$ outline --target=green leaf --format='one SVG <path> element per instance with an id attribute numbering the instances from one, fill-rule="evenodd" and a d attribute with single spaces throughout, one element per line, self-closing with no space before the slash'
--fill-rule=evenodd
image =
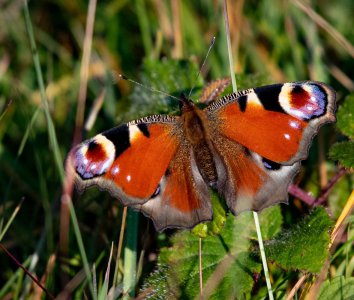
<path id="1" fill-rule="evenodd" d="M 157 60 L 148 59 L 144 61 L 142 72 L 141 71 L 140 78 L 141 83 L 148 88 L 144 88 L 140 85 L 135 85 L 131 98 L 133 104 L 125 117 L 136 118 L 150 114 L 171 113 L 171 109 L 177 111 L 179 106 L 179 101 L 161 93 L 152 91 L 148 89 L 149 88 L 169 94 L 178 98 L 183 93 L 188 96 L 193 85 L 197 86 L 196 87 L 193 92 L 197 92 L 199 88 L 204 84 L 201 75 L 196 82 L 196 78 L 199 68 L 195 63 L 185 60 L 180 60 L 166 59 L 157 61 Z M 192 94 L 191 98 L 194 99 L 195 94 Z"/>
<path id="2" fill-rule="evenodd" d="M 261 271 L 261 265 L 257 256 L 253 255 L 251 249 L 252 245 L 251 241 L 256 235 L 252 212 L 246 212 L 236 216 L 228 215 L 223 229 L 219 235 L 208 236 L 202 240 L 202 266 L 204 293 L 210 288 L 210 299 L 238 298 L 250 293 L 254 284 L 253 276 Z M 150 299 L 160 299 L 173 298 L 193 299 L 199 295 L 199 259 L 198 255 L 199 243 L 199 237 L 188 231 L 181 231 L 172 238 L 172 247 L 162 249 L 159 258 L 159 267 L 144 284 L 144 291 L 154 290 L 150 295 Z M 280 230 L 282 220 L 279 206 L 275 206 L 265 210 L 260 216 L 261 226 L 264 231 L 265 238 L 269 238 Z"/>
<path id="3" fill-rule="evenodd" d="M 282 267 L 286 269 L 298 269 L 316 273 L 320 271 L 329 253 L 328 247 L 330 239 L 329 231 L 333 223 L 323 208 L 317 208 L 307 217 L 298 224 L 287 230 L 282 231 L 275 239 L 266 243 L 265 247 L 267 258 L 274 261 Z"/>
<path id="4" fill-rule="evenodd" d="M 280 205 L 276 205 L 262 211 L 259 215 L 260 222 L 261 228 L 261 232 L 263 240 L 267 240 L 270 239 L 280 232 L 282 224 L 283 224 L 283 219 L 281 213 Z M 256 237 L 257 236 L 255 231 L 255 235 L 254 237 Z"/>
<path id="5" fill-rule="evenodd" d="M 105 280 L 102 285 L 98 292 L 98 296 L 97 299 L 99 300 L 103 300 L 107 299 L 108 289 L 108 282 Z"/>
<path id="6" fill-rule="evenodd" d="M 335 144 L 331 147 L 329 154 L 332 159 L 337 160 L 345 167 L 349 168 L 354 167 L 354 141 L 345 141 L 347 142 L 343 142 Z"/>
<path id="7" fill-rule="evenodd" d="M 345 278 L 344 276 L 339 276 L 331 280 L 326 280 L 323 284 L 320 291 L 319 295 L 318 300 L 345 300 L 354 299 L 354 277 Z"/>
<path id="8" fill-rule="evenodd" d="M 342 105 L 338 108 L 337 117 L 337 127 L 346 135 L 352 138 L 354 138 L 354 94 L 350 94 L 352 95 L 347 96 L 344 101 Z"/>
<path id="9" fill-rule="evenodd" d="M 198 236 L 204 238 L 209 235 L 213 235 L 220 234 L 223 228 L 226 221 L 226 207 L 224 207 L 222 200 L 215 191 L 211 191 L 211 200 L 213 211 L 213 219 L 209 222 L 200 223 L 192 229 L 192 232 Z"/>

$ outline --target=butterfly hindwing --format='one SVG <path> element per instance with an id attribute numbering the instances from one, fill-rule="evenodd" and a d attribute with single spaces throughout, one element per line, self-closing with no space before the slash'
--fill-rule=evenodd
<path id="1" fill-rule="evenodd" d="M 224 168 L 218 179 L 217 189 L 219 193 L 225 200 L 227 205 L 235 215 L 243 211 L 259 211 L 277 203 L 287 203 L 288 196 L 287 189 L 293 178 L 298 171 L 300 166 L 300 161 L 291 165 L 282 165 L 271 162 L 264 163 L 264 159 L 256 153 L 229 139 L 221 136 L 214 139 L 214 146 L 222 162 L 222 166 L 220 169 Z"/>
<path id="2" fill-rule="evenodd" d="M 185 140 L 180 146 L 159 184 L 159 190 L 155 197 L 143 204 L 134 206 L 134 208 L 140 210 L 154 221 L 155 228 L 160 231 L 166 228 L 190 228 L 203 221 L 212 220 L 212 211 L 208 186 L 204 181 L 196 165 L 192 150 Z"/>

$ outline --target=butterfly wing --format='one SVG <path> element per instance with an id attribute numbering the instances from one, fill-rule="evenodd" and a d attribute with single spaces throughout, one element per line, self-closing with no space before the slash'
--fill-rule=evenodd
<path id="1" fill-rule="evenodd" d="M 279 203 L 287 203 L 287 188 L 298 171 L 300 167 L 300 162 L 297 162 L 292 165 L 283 165 L 270 162 L 266 165 L 263 158 L 255 152 L 249 150 L 236 142 L 222 136 L 215 136 L 213 140 L 213 146 L 219 158 L 216 160 L 218 173 L 217 189 L 219 193 L 225 200 L 227 205 L 235 215 L 243 211 L 259 211 L 269 206 Z"/>
<path id="2" fill-rule="evenodd" d="M 200 175 L 192 168 L 193 162 L 188 150 L 188 144 L 182 147 L 183 139 L 183 133 L 181 129 L 179 117 L 155 115 L 122 125 L 97 135 L 74 148 L 69 154 L 68 161 L 69 170 L 74 171 L 77 187 L 82 190 L 90 186 L 95 185 L 110 192 L 112 196 L 118 199 L 125 205 L 132 206 L 152 218 L 158 230 L 168 227 L 190 227 L 203 220 L 211 219 L 212 212 L 208 202 L 209 196 L 206 185 L 199 180 Z"/>
<path id="3" fill-rule="evenodd" d="M 335 121 L 335 92 L 324 84 L 316 82 L 300 82 L 273 85 L 244 91 L 224 97 L 206 108 L 212 127 L 216 128 L 218 139 L 214 138 L 214 146 L 219 155 L 226 170 L 226 178 L 219 180 L 218 189 L 224 196 L 229 207 L 234 213 L 244 210 L 258 210 L 279 202 L 287 202 L 287 188 L 300 166 L 300 161 L 306 158 L 311 140 L 323 123 Z"/>
<path id="4" fill-rule="evenodd" d="M 208 114 L 218 116 L 218 129 L 222 135 L 245 146 L 268 160 L 284 164 L 291 164 L 307 157 L 308 148 L 313 137 L 317 132 L 319 127 L 325 123 L 334 122 L 335 98 L 335 92 L 329 87 L 322 83 L 314 82 L 298 82 L 272 85 L 244 91 L 226 96 L 207 107 Z"/>
<path id="5" fill-rule="evenodd" d="M 141 211 L 147 216 L 151 218 L 154 222 L 156 229 L 160 231 L 166 228 L 190 228 L 203 221 L 211 220 L 213 216 L 208 187 L 201 175 L 197 167 L 192 149 L 186 140 L 183 140 L 175 154 L 173 159 L 164 175 L 161 179 L 159 185 L 159 191 L 153 199 L 142 204 L 134 206 L 134 208 Z"/>

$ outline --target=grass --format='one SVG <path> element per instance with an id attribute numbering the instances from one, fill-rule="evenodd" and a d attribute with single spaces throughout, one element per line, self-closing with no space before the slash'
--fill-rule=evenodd
<path id="1" fill-rule="evenodd" d="M 122 121 L 129 121 L 134 103 L 130 97 L 134 86 L 124 80 L 112 85 L 110 75 L 114 70 L 138 81 L 144 61 L 174 58 L 183 58 L 200 64 L 204 57 L 212 36 L 216 36 L 216 43 L 207 62 L 204 77 L 208 80 L 226 76 L 229 72 L 221 1 L 181 1 L 171 4 L 165 1 L 124 1 L 98 2 L 96 9 L 89 10 L 87 1 L 29 2 L 28 11 L 22 1 L 10 1 L 0 4 L 0 40 L 4 46 L 0 51 L 0 177 L 1 181 L 0 214 L 0 229 L 1 243 L 33 274 L 37 276 L 53 296 L 64 295 L 66 290 L 76 297 L 101 298 L 111 286 L 114 278 L 118 284 L 110 293 L 116 296 L 112 298 L 127 297 L 121 292 L 133 282 L 130 295 L 138 294 L 159 260 L 164 260 L 159 254 L 167 246 L 175 245 L 171 239 L 174 230 L 163 234 L 154 232 L 153 225 L 144 217 L 138 214 L 139 223 L 129 215 L 122 252 L 119 262 L 115 260 L 117 248 L 113 249 L 113 258 L 108 288 L 103 284 L 110 256 L 111 241 L 118 246 L 123 208 L 107 194 L 91 189 L 80 196 L 73 192 L 70 180 L 64 174 L 65 158 L 76 136 L 89 137 Z M 266 83 L 278 81 L 323 80 L 335 88 L 338 93 L 339 102 L 351 92 L 353 73 L 353 47 L 354 35 L 351 22 L 352 1 L 307 3 L 295 1 L 273 1 L 270 10 L 268 1 L 228 1 L 231 43 L 239 87 L 251 87 L 260 75 Z M 321 178 L 331 178 L 339 169 L 326 155 L 329 146 L 338 139 L 344 138 L 334 132 L 333 127 L 327 127 L 323 132 L 322 143 L 316 142 L 304 167 L 300 185 L 317 197 L 321 194 Z M 0 298 L 43 297 L 43 292 L 31 283 L 4 252 L 0 252 Z M 353 238 L 352 219 L 337 231 L 339 237 L 333 245 L 333 259 L 329 261 L 329 278 L 343 275 L 348 279 L 352 278 L 353 262 L 353 245 L 347 242 Z M 353 176 L 346 174 L 335 186 L 324 206 L 334 213 L 332 217 L 335 222 L 342 212 L 353 186 Z M 294 287 L 301 274 L 295 270 L 282 271 L 272 263 L 269 271 L 275 287 L 275 297 L 285 297 L 286 292 Z M 282 206 L 283 228 L 291 228 L 310 208 L 296 199 L 288 206 Z M 82 129 L 96 100 L 104 89 L 104 102 L 90 132 Z M 265 282 L 261 276 L 248 298 L 260 298 L 266 295 Z M 124 284 L 128 276 L 124 266 L 139 275 Z M 92 24 L 92 44 L 87 38 L 90 34 L 86 24 Z M 155 107 L 162 108 L 153 102 L 157 96 L 152 92 L 149 97 Z M 146 253 L 140 265 L 137 260 L 141 252 Z M 206 284 L 208 273 L 203 270 L 203 279 Z M 306 291 L 306 280 L 298 286 Z M 134 255 L 127 261 L 131 247 Z M 165 74 L 167 79 L 176 74 Z M 95 262 L 95 277 L 92 269 Z M 134 110 L 139 114 L 140 106 Z"/>

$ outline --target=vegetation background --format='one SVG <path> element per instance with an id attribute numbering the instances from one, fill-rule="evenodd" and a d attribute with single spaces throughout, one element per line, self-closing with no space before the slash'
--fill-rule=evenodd
<path id="1" fill-rule="evenodd" d="M 48 295 L 22 271 L 4 251 L 0 251 L 0 299 L 36 299 L 54 296 L 79 298 L 105 298 L 108 292 L 111 299 L 137 295 L 154 298 L 196 298 L 199 293 L 198 245 L 200 232 L 168 230 L 162 233 L 155 232 L 152 223 L 143 216 L 128 212 L 125 240 L 120 252 L 121 222 L 124 212 L 122 206 L 105 193 L 92 189 L 81 195 L 73 194 L 75 214 L 67 201 L 71 186 L 64 176 L 64 160 L 74 141 L 92 136 L 121 122 L 152 113 L 176 112 L 178 106 L 166 97 L 117 78 L 116 74 L 122 73 L 149 86 L 176 95 L 198 84 L 192 98 L 197 99 L 205 82 L 227 76 L 229 72 L 222 1 L 203 1 L 123 0 L 99 1 L 89 17 L 89 7 L 94 1 L 51 0 L 26 2 L 22 0 L 0 1 L 0 242 L 49 290 Z M 299 298 L 315 293 L 320 297 L 354 297 L 351 287 L 354 283 L 353 216 L 348 217 L 341 227 L 334 227 L 340 216 L 349 214 L 352 201 L 353 177 L 346 171 L 353 167 L 353 110 L 354 36 L 353 26 L 354 2 L 350 0 L 330 1 L 245 1 L 228 1 L 228 8 L 232 46 L 239 89 L 269 83 L 312 79 L 326 82 L 337 91 L 339 109 L 338 125 L 326 126 L 315 141 L 296 183 L 320 202 L 329 214 L 296 198 L 290 198 L 290 205 L 277 206 L 261 214 L 267 256 L 270 260 L 270 275 L 277 300 L 294 294 Z M 263 299 L 267 296 L 251 215 L 227 216 L 221 208 L 220 222 L 209 226 L 204 233 L 202 252 L 205 294 L 215 298 Z M 201 78 L 195 78 L 213 35 L 217 38 Z M 337 141 L 342 141 L 331 149 L 332 160 L 327 157 L 329 147 Z M 107 271 L 112 243 L 113 255 L 111 269 Z M 88 37 L 92 23 L 92 44 Z M 334 242 L 333 227 L 338 235 Z M 31 46 L 35 40 L 36 52 Z"/>

